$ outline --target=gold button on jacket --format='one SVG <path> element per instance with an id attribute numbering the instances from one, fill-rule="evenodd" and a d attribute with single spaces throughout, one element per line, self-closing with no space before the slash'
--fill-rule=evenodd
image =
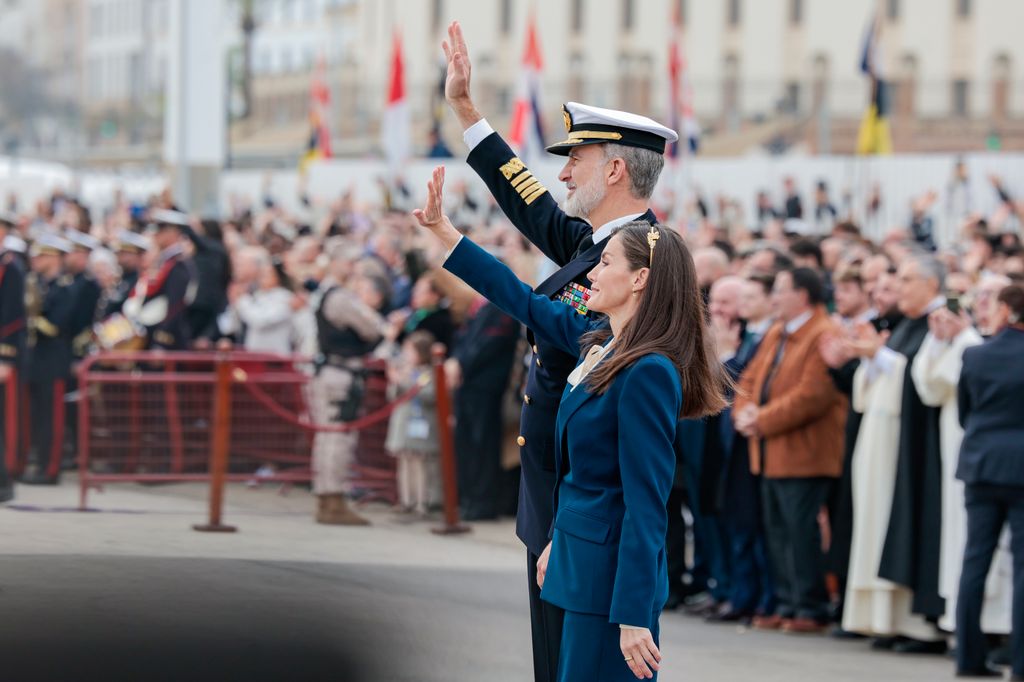
<path id="1" fill-rule="evenodd" d="M 532 402 L 532 398 L 528 395 L 523 395 L 523 400 L 526 405 L 530 405 Z"/>
<path id="2" fill-rule="evenodd" d="M 525 437 L 521 436 L 520 435 L 517 439 L 517 444 L 521 447 L 525 446 L 526 442 L 526 441 Z"/>

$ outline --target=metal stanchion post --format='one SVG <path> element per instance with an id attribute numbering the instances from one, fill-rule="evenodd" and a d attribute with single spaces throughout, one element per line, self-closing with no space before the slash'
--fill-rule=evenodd
<path id="1" fill-rule="evenodd" d="M 210 480 L 209 519 L 207 524 L 194 525 L 193 530 L 207 532 L 235 532 L 238 528 L 221 523 L 231 423 L 231 393 L 232 371 L 231 362 L 221 354 L 216 361 L 216 380 L 214 398 L 214 412 L 210 468 Z"/>
<path id="2" fill-rule="evenodd" d="M 451 422 L 451 405 L 444 368 L 445 350 L 444 345 L 436 344 L 432 352 L 441 461 L 441 469 L 444 491 L 444 526 L 431 529 L 434 534 L 456 534 L 468 532 L 472 529 L 459 521 L 457 482 L 455 464 L 455 454 Z"/>

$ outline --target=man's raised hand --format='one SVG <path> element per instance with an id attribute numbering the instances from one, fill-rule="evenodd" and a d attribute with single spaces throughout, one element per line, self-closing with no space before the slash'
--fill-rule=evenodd
<path id="1" fill-rule="evenodd" d="M 445 85 L 445 97 L 465 130 L 482 118 L 472 102 L 470 91 L 471 64 L 469 59 L 467 46 L 458 22 L 452 22 L 448 28 L 448 40 L 443 41 L 442 45 L 447 62 L 447 73 Z"/>

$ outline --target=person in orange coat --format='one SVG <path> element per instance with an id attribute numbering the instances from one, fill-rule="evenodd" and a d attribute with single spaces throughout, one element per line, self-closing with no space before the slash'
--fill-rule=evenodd
<path id="1" fill-rule="evenodd" d="M 836 331 L 823 306 L 824 285 L 817 273 L 804 267 L 781 271 L 773 284 L 772 302 L 777 321 L 767 333 L 757 353 L 742 375 L 734 406 L 734 420 L 738 431 L 749 438 L 751 472 L 763 476 L 762 499 L 765 534 L 776 584 L 778 605 L 776 613 L 755 618 L 754 627 L 798 632 L 817 632 L 827 627 L 829 599 L 825 585 L 825 565 L 817 516 L 842 468 L 843 434 L 848 403 L 829 378 L 828 370 L 817 349 L 822 336 Z"/>

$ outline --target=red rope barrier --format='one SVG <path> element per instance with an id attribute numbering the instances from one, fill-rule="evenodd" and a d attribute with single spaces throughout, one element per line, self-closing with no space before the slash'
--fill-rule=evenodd
<path id="1" fill-rule="evenodd" d="M 388 418 L 398 406 L 411 400 L 420 392 L 421 387 L 417 385 L 376 411 L 355 420 L 338 425 L 313 423 L 299 417 L 279 404 L 260 388 L 248 382 L 243 381 L 236 384 L 242 386 L 262 405 L 272 412 L 286 421 L 302 428 L 318 432 L 331 433 L 343 433 L 360 430 Z"/>

